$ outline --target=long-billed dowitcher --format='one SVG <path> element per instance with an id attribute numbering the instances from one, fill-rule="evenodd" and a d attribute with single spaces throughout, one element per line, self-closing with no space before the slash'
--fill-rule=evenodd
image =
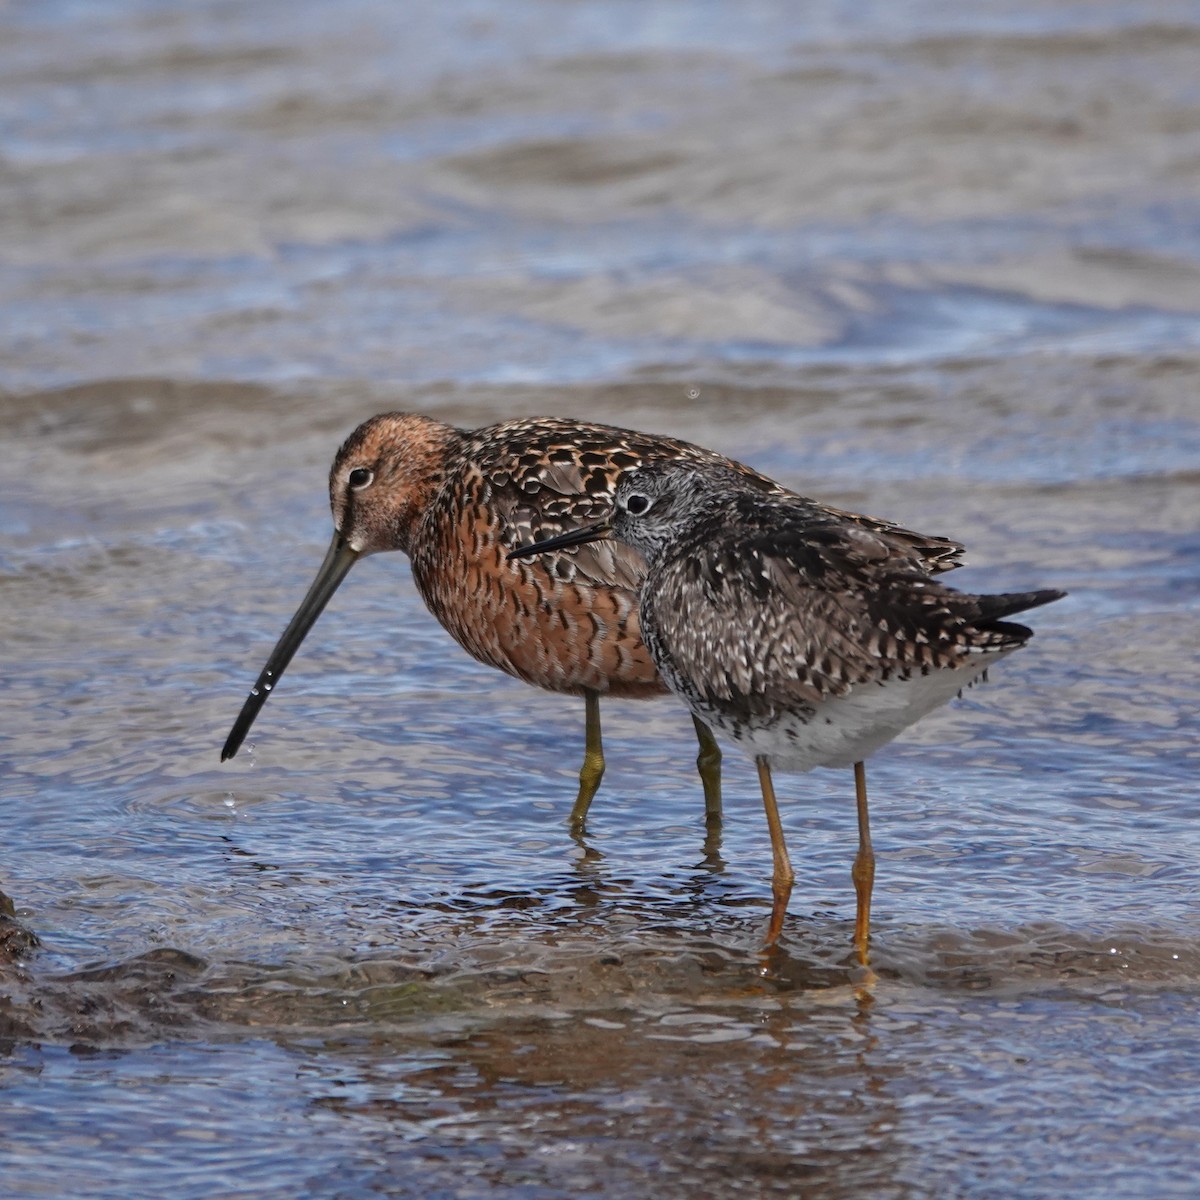
<path id="1" fill-rule="evenodd" d="M 645 568 L 639 553 L 617 543 L 546 556 L 533 563 L 508 562 L 506 552 L 608 515 L 619 473 L 647 463 L 673 461 L 734 472 L 770 493 L 783 489 L 746 467 L 690 443 L 613 427 L 551 417 L 514 420 L 473 431 L 461 430 L 416 413 L 387 413 L 368 419 L 341 445 L 330 472 L 329 489 L 335 529 L 332 543 L 311 587 L 261 672 L 223 747 L 222 762 L 234 755 L 309 629 L 355 561 L 375 552 L 399 550 L 409 554 L 414 581 L 429 609 L 465 650 L 481 661 L 547 690 L 584 696 L 586 708 L 585 754 L 571 824 L 580 829 L 604 771 L 599 714 L 599 695 L 650 697 L 667 693 L 640 637 L 635 597 Z M 949 540 L 916 535 L 884 522 L 862 517 L 867 528 L 919 558 L 932 571 L 954 566 L 962 548 Z M 695 718 L 700 747 L 698 761 L 710 823 L 720 818 L 720 750 L 703 722 Z"/>
<path id="2" fill-rule="evenodd" d="M 770 769 L 807 771 L 819 766 L 854 767 L 860 844 L 852 872 L 857 900 L 854 942 L 861 962 L 866 962 L 875 861 L 870 839 L 864 760 L 908 726 L 945 702 L 1032 636 L 1031 630 L 1005 618 L 1064 596 L 1055 589 L 996 595 L 963 594 L 932 578 L 922 553 L 810 499 L 767 489 L 757 480 L 727 467 L 682 463 L 660 463 L 630 472 L 618 482 L 612 518 L 517 550 L 521 557 L 603 542 L 611 534 L 643 555 L 648 565 L 639 600 L 641 634 L 667 686 L 685 700 L 695 717 L 740 745 L 756 761 L 773 849 L 773 906 L 766 945 L 776 944 L 794 880 L 778 812 Z"/>

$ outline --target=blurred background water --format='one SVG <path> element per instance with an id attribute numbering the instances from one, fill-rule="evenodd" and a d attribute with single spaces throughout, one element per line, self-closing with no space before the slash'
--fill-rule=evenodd
<path id="1" fill-rule="evenodd" d="M 11 0 L 0 6 L 0 645 L 0 891 L 0 1176 L 5 1196 L 626 1196 L 1125 1197 L 1195 1195 L 1200 1099 L 1197 776 L 1200 537 L 1200 11 L 1193 2 L 634 3 L 630 0 L 390 3 L 379 0 Z M 729 756 L 722 852 L 706 858 L 690 721 L 674 703 L 606 706 L 609 768 L 582 847 L 565 830 L 582 740 L 582 704 L 525 688 L 468 660 L 423 610 L 399 555 L 358 568 L 256 725 L 254 751 L 220 767 L 223 735 L 328 542 L 325 471 L 338 442 L 363 417 L 413 407 L 465 426 L 548 411 L 683 435 L 743 459 L 805 493 L 967 542 L 969 588 L 1067 587 L 1070 598 L 1032 616 L 1037 639 L 980 687 L 871 760 L 878 870 L 873 986 L 851 965 L 853 809 L 849 772 L 780 779 L 797 880 L 778 970 L 764 979 L 756 956 L 769 908 L 770 850 L 751 765 Z"/>

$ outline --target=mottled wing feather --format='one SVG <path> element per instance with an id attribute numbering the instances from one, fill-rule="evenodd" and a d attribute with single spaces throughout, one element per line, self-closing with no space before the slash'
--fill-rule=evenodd
<path id="1" fill-rule="evenodd" d="M 847 692 L 851 686 L 868 678 L 871 667 L 853 645 L 830 638 L 830 631 L 843 624 L 848 599 L 801 585 L 791 578 L 792 566 L 771 558 L 726 565 L 723 575 L 713 575 L 699 555 L 689 560 L 674 558 L 655 577 L 650 611 L 643 600 L 643 625 L 651 625 L 666 660 L 676 663 L 701 700 L 735 704 L 748 713 L 788 709 L 811 712 L 823 699 Z"/>
<path id="2" fill-rule="evenodd" d="M 915 565 L 911 556 L 897 556 L 891 528 L 876 531 L 802 500 L 790 506 L 772 502 L 770 516 L 756 521 L 751 502 L 730 525 L 705 530 L 658 566 L 642 607 L 647 639 L 658 639 L 662 653 L 677 665 L 698 698 L 724 704 L 733 701 L 750 715 L 784 710 L 812 711 L 819 702 L 863 684 L 955 664 L 975 650 L 1003 650 L 1021 644 L 1017 634 L 975 629 L 970 622 L 981 615 L 977 598 L 948 589 Z"/>
<path id="3" fill-rule="evenodd" d="M 646 435 L 616 427 L 545 418 L 510 422 L 477 432 L 466 447 L 487 485 L 487 503 L 498 519 L 499 538 L 506 552 L 609 517 L 614 490 L 622 472 L 656 460 L 689 461 L 700 465 L 717 463 L 743 471 L 747 479 L 775 492 L 782 490 L 764 477 L 720 455 L 674 439 Z M 641 555 L 618 541 L 603 541 L 540 557 L 539 566 L 554 578 L 584 586 L 618 587 L 636 591 L 646 571 Z"/>
<path id="4" fill-rule="evenodd" d="M 850 512 L 831 506 L 825 506 L 826 512 L 877 535 L 890 549 L 894 555 L 903 557 L 915 567 L 931 574 L 943 573 L 960 567 L 965 549 L 961 543 L 948 538 L 919 533 L 880 518 Z"/>
<path id="5" fill-rule="evenodd" d="M 616 484 L 623 471 L 664 460 L 730 467 L 739 472 L 746 483 L 773 495 L 795 495 L 743 464 L 690 443 L 616 427 L 554 418 L 535 418 L 512 421 L 480 430 L 470 437 L 464 452 L 477 466 L 486 482 L 489 502 L 500 522 L 499 539 L 507 551 L 608 517 Z M 637 588 L 645 571 L 640 554 L 622 545 L 597 543 L 544 557 L 540 565 L 555 578 L 584 585 Z M 959 566 L 964 547 L 949 539 L 917 533 L 885 520 L 835 509 L 826 510 L 881 537 L 893 554 L 932 574 Z"/>

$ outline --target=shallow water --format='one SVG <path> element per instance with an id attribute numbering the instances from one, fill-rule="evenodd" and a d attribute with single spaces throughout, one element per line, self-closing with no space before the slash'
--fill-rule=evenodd
<path id="1" fill-rule="evenodd" d="M 1200 583 L 1200 97 L 1193 78 L 1200 24 L 1193 4 L 1027 4 L 840 6 L 570 4 L 81 3 L 33 0 L 0 8 L 0 530 L 1 884 L 0 891 L 0 1167 L 5 1196 L 575 1196 L 579 1195 L 1192 1196 L 1197 1165 L 1200 834 L 1195 831 Z M 770 852 L 751 765 L 728 757 L 721 846 L 705 846 L 689 719 L 672 703 L 606 705 L 607 773 L 582 845 L 565 830 L 582 743 L 582 705 L 523 687 L 466 659 L 425 612 L 397 555 L 357 567 L 255 725 L 253 749 L 220 766 L 223 736 L 328 543 L 324 475 L 336 444 L 366 414 L 415 407 L 464 425 L 548 411 L 685 435 L 756 465 L 803 492 L 965 541 L 972 589 L 1067 588 L 1070 598 L 1031 615 L 1034 643 L 869 764 L 877 853 L 872 981 L 852 961 L 854 811 L 848 771 L 778 780 L 797 877 L 782 952 L 765 975 L 757 952 L 769 909 Z"/>

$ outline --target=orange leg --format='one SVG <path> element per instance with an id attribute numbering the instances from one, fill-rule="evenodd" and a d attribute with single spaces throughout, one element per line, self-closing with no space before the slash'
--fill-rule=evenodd
<path id="1" fill-rule="evenodd" d="M 772 879 L 773 901 L 772 913 L 764 946 L 768 949 L 774 947 L 781 933 L 787 906 L 794 882 L 794 874 L 788 854 L 780 820 L 768 760 L 764 757 L 758 757 L 756 762 L 772 846 L 774 866 Z"/>
<path id="2" fill-rule="evenodd" d="M 875 859 L 869 831 L 869 816 L 864 763 L 858 762 L 854 767 L 859 837 L 859 846 L 851 872 L 857 898 L 854 944 L 861 964 L 867 965 L 870 931 L 870 912 L 875 869 Z"/>

